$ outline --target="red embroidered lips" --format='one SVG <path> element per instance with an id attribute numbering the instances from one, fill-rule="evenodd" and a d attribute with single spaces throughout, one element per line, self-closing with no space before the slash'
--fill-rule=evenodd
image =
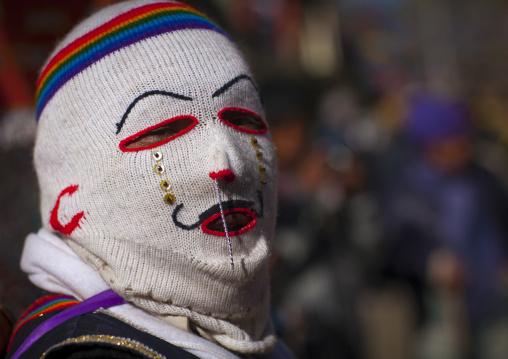
<path id="1" fill-rule="evenodd" d="M 201 230 L 205 233 L 218 236 L 226 236 L 226 234 L 224 226 L 227 226 L 229 236 L 232 237 L 247 232 L 255 226 L 257 221 L 257 217 L 253 210 L 245 208 L 235 208 L 224 211 L 225 225 L 220 212 L 215 214 L 204 220 L 201 226 Z"/>
<path id="2" fill-rule="evenodd" d="M 205 233 L 218 236 L 230 237 L 238 235 L 246 232 L 255 226 L 257 218 L 254 212 L 249 208 L 233 208 L 226 210 L 224 210 L 220 196 L 220 192 L 218 188 L 218 181 L 228 184 L 234 181 L 237 176 L 229 169 L 222 169 L 224 170 L 210 172 L 209 177 L 214 180 L 218 199 L 220 212 L 212 215 L 201 223 L 201 230 Z"/>
<path id="3" fill-rule="evenodd" d="M 263 205 L 261 193 L 259 193 L 261 211 L 257 213 L 254 209 L 254 201 L 236 200 L 230 200 L 221 202 L 229 235 L 234 236 L 242 234 L 252 229 L 256 225 L 258 218 L 261 218 L 263 214 Z M 178 216 L 183 207 L 183 203 L 176 206 L 172 214 L 172 218 L 175 225 L 180 228 L 186 230 L 192 230 L 201 227 L 202 232 L 218 236 L 226 236 L 223 221 L 221 217 L 220 204 L 215 204 L 200 214 L 198 220 L 194 223 L 187 225 L 179 221 Z"/>

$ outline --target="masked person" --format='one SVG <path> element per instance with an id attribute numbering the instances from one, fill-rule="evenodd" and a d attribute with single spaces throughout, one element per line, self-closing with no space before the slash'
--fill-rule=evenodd
<path id="1" fill-rule="evenodd" d="M 275 337 L 269 315 L 268 263 L 276 213 L 276 162 L 274 149 L 265 121 L 259 92 L 247 66 L 231 38 L 205 16 L 185 5 L 168 1 L 136 0 L 124 2 L 105 8 L 76 26 L 55 49 L 43 69 L 38 82 L 37 101 L 38 128 L 34 158 L 41 194 L 42 230 L 27 237 L 20 265 L 34 284 L 53 294 L 39 300 L 17 321 L 7 358 L 163 358 L 176 357 L 225 358 L 248 357 L 284 358 L 292 356 Z"/>

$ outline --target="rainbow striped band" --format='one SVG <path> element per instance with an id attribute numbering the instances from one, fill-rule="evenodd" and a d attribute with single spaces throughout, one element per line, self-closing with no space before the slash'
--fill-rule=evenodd
<path id="1" fill-rule="evenodd" d="M 60 310 L 68 308 L 74 305 L 79 303 L 79 301 L 72 297 L 64 295 L 52 295 L 41 298 L 31 305 L 22 315 L 15 325 L 8 346 L 9 349 L 12 344 L 12 341 L 21 328 L 26 324 L 31 321 L 39 317 L 49 313 L 56 310 Z"/>
<path id="2" fill-rule="evenodd" d="M 164 33 L 187 29 L 206 29 L 218 32 L 230 38 L 224 31 L 202 14 L 190 7 L 178 3 L 160 2 L 146 5 L 132 9 L 116 17 L 73 41 L 56 54 L 49 62 L 42 72 L 37 83 L 37 92 L 36 96 L 37 108 L 37 121 L 45 106 L 48 102 L 63 85 L 74 76 L 112 52 L 149 37 Z"/>

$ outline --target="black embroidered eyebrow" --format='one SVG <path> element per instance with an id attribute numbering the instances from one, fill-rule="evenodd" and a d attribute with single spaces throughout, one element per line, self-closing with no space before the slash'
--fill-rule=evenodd
<path id="1" fill-rule="evenodd" d="M 182 95 L 170 92 L 159 90 L 153 90 L 144 93 L 135 98 L 133 102 L 129 105 L 120 122 L 116 123 L 117 129 L 116 134 L 118 134 L 123 126 L 127 117 L 133 108 L 137 103 L 137 102 L 146 97 L 153 95 L 162 95 L 171 97 L 176 98 L 181 100 L 192 101 L 192 98 Z"/>
<path id="2" fill-rule="evenodd" d="M 257 86 L 253 79 L 249 76 L 245 74 L 242 74 L 237 76 L 218 89 L 212 94 L 212 98 L 216 97 L 222 94 L 226 91 L 237 82 L 244 79 L 250 81 L 252 85 L 253 85 L 261 100 L 261 102 L 263 102 L 262 97 L 260 91 Z"/>

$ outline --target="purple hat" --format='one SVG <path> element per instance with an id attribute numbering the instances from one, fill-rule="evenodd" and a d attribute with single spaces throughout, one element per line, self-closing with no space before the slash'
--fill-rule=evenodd
<path id="1" fill-rule="evenodd" d="M 425 94 L 414 97 L 410 103 L 409 112 L 406 124 L 406 133 L 411 140 L 418 145 L 423 146 L 427 146 L 440 141 L 464 135 L 471 133 L 472 129 L 469 113 L 464 104 L 459 102 L 432 95 Z"/>

